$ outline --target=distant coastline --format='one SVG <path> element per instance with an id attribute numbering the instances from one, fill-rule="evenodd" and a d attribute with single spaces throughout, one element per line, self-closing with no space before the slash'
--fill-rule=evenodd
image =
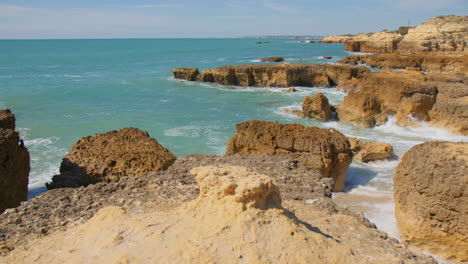
<path id="1" fill-rule="evenodd" d="M 247 36 L 235 37 L 233 38 L 240 39 L 322 39 L 326 36 L 320 35 L 305 35 L 301 36 L 291 35 L 281 35 L 279 36 Z"/>

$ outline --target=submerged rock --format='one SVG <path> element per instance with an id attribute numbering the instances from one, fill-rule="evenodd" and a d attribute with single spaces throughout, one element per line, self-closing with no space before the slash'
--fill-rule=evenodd
<path id="1" fill-rule="evenodd" d="M 281 156 L 296 161 L 301 165 L 320 172 L 325 177 L 332 177 L 335 181 L 333 191 L 343 191 L 347 170 L 352 160 L 352 155 L 348 139 L 338 131 L 333 129 L 323 129 L 315 127 L 307 127 L 297 124 L 283 124 L 264 121 L 251 120 L 236 125 L 237 133 L 228 141 L 226 155 L 239 154 L 243 155 L 262 154 L 268 154 Z"/>
<path id="2" fill-rule="evenodd" d="M 464 142 L 455 143 L 449 142 L 430 142 L 418 145 L 409 150 L 403 157 L 397 168 L 394 184 L 395 212 L 401 237 L 406 244 L 413 247 L 429 251 L 447 259 L 459 261 L 468 261 L 468 243 L 467 234 L 468 224 L 467 220 L 468 210 L 467 186 L 468 182 L 468 143 Z"/>
<path id="3" fill-rule="evenodd" d="M 277 57 L 273 57 L 263 58 L 259 60 L 262 62 L 280 62 L 284 61 L 284 58 L 282 56 L 278 56 Z"/>
<path id="4" fill-rule="evenodd" d="M 6 209 L 15 207 L 27 199 L 28 186 L 30 167 L 30 157 L 28 151 L 20 137 L 19 133 L 15 131 L 15 117 L 9 109 L 4 110 L 0 110 L 0 214 Z"/>
<path id="5" fill-rule="evenodd" d="M 123 176 L 138 176 L 146 174 L 151 171 L 157 171 L 167 169 L 176 159 L 175 155 L 162 146 L 154 139 L 150 137 L 148 133 L 135 128 L 125 128 L 118 131 L 112 131 L 82 138 L 76 142 L 64 158 L 60 167 L 60 174 L 53 177 L 52 182 L 47 184 L 48 189 L 56 188 L 84 186 L 102 181 L 116 181 Z"/>

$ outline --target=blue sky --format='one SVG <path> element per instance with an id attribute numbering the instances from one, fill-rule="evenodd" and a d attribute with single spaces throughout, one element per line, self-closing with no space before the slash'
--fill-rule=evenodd
<path id="1" fill-rule="evenodd" d="M 185 1 L 181 0 L 148 0 L 140 1 L 118 0 L 80 0 L 76 1 L 58 0 L 0 0 L 0 39 L 75 38 L 139 38 L 196 37 L 229 37 L 259 35 L 329 35 L 349 33 L 371 32 L 387 29 L 391 30 L 407 24 L 416 25 L 434 16 L 451 14 L 458 15 L 468 15 L 468 0 L 357 0 L 353 1 L 337 0 L 253 0 L 249 1 L 241 0 L 216 1 L 212 0 Z"/>

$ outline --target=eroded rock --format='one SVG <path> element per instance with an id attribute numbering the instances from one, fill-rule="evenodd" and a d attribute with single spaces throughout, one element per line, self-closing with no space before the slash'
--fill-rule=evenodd
<path id="1" fill-rule="evenodd" d="M 174 78 L 179 79 L 181 79 L 189 81 L 196 81 L 196 77 L 197 77 L 199 73 L 198 68 L 193 68 L 193 67 L 191 68 L 177 68 L 172 70 L 173 74 L 174 74 Z"/>
<path id="2" fill-rule="evenodd" d="M 302 106 L 302 112 L 304 117 L 308 117 L 316 119 L 323 121 L 327 121 L 331 119 L 332 115 L 330 105 L 327 97 L 322 93 L 317 93 L 311 98 L 307 96 L 303 99 Z"/>
<path id="3" fill-rule="evenodd" d="M 278 56 L 276 57 L 272 57 L 264 58 L 260 59 L 260 61 L 265 62 L 280 62 L 284 61 L 284 58 L 282 56 Z"/>
<path id="4" fill-rule="evenodd" d="M 366 162 L 391 158 L 394 156 L 393 148 L 391 144 L 379 142 L 364 142 L 356 138 L 352 137 L 349 138 L 352 151 L 356 160 L 360 162 Z"/>

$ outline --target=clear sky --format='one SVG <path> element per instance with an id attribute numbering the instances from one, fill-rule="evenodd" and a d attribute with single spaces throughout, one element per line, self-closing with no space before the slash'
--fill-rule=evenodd
<path id="1" fill-rule="evenodd" d="M 72 38 L 151 38 L 230 37 L 260 35 L 328 35 L 379 31 L 384 29 L 393 30 L 402 25 L 416 25 L 434 16 L 451 14 L 458 15 L 468 15 L 468 0 L 299 0 L 229 0 L 225 1 L 207 0 L 190 1 L 186 0 L 74 0 L 0 0 L 0 39 Z"/>

